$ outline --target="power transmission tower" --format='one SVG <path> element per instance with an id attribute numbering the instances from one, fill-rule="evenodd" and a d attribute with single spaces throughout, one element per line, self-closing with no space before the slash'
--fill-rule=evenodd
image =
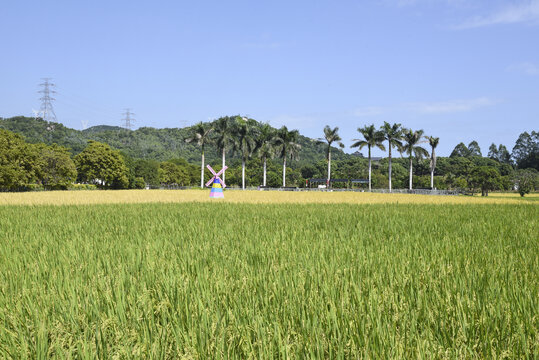
<path id="1" fill-rule="evenodd" d="M 52 103 L 55 99 L 50 95 L 56 94 L 56 91 L 52 89 L 56 86 L 50 82 L 51 78 L 43 78 L 43 83 L 39 84 L 42 88 L 37 92 L 43 95 L 40 97 L 41 103 L 40 112 L 42 116 L 43 120 L 50 123 L 52 121 L 57 122 L 56 115 L 54 111 Z"/>
<path id="2" fill-rule="evenodd" d="M 131 112 L 129 108 L 126 108 L 124 114 L 123 112 L 124 118 L 122 119 L 124 126 L 124 128 L 127 130 L 131 130 L 133 126 L 132 122 L 137 121 L 131 117 L 135 114 Z"/>

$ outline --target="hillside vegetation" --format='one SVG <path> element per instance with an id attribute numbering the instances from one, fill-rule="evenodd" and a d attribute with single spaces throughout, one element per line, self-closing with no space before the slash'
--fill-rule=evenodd
<path id="1" fill-rule="evenodd" d="M 477 142 L 459 143 L 449 157 L 437 157 L 434 150 L 440 138 L 425 135 L 423 130 L 412 131 L 397 124 L 386 123 L 378 130 L 372 125 L 358 129 L 364 138 L 351 146 L 370 154 L 369 145 L 388 150 L 393 147 L 393 155 L 372 161 L 372 169 L 367 158 L 345 153 L 335 145 L 344 147 L 337 128 L 327 126 L 323 129 L 324 139 L 311 139 L 285 127 L 276 129 L 251 119 L 236 117 L 223 117 L 211 123 L 200 123 L 192 127 L 158 129 L 145 127 L 132 131 L 113 126 L 102 125 L 79 131 L 59 124 L 26 117 L 0 119 L 0 190 L 15 191 L 37 189 L 72 189 L 74 183 L 112 189 L 155 187 L 202 186 L 212 175 L 200 162 L 204 153 L 204 163 L 219 168 L 226 154 L 226 185 L 254 187 L 261 185 L 270 187 L 293 186 L 297 187 L 316 186 L 321 182 L 308 179 L 334 179 L 330 186 L 335 188 L 352 186 L 338 179 L 371 179 L 372 188 L 445 189 L 465 190 L 472 193 L 478 191 L 487 197 L 489 191 L 518 189 L 522 196 L 539 188 L 539 133 L 535 131 L 521 133 L 511 152 L 502 144 L 491 144 L 488 155 L 484 157 Z M 387 131 L 394 132 L 390 148 L 388 140 Z M 428 139 L 429 147 L 420 147 L 422 139 Z M 353 185 L 369 189 L 367 184 Z"/>
<path id="2" fill-rule="evenodd" d="M 192 133 L 192 127 L 178 128 L 164 128 L 160 129 L 149 127 L 142 127 L 136 130 L 127 130 L 120 127 L 104 125 L 94 126 L 82 131 L 69 128 L 59 123 L 48 123 L 40 119 L 19 116 L 10 118 L 0 118 L 0 127 L 22 135 L 29 143 L 41 143 L 50 144 L 54 143 L 67 147 L 75 154 L 82 151 L 90 140 L 106 143 L 133 158 L 163 161 L 179 158 L 185 159 L 191 163 L 200 163 L 200 149 L 193 143 L 186 143 L 185 139 Z M 310 138 L 301 135 L 298 140 L 301 147 L 298 161 L 290 164 L 294 167 L 316 162 L 325 159 L 325 146 Z M 208 146 L 206 156 L 207 162 L 220 162 L 220 156 L 214 146 Z M 332 157 L 336 160 L 349 158 L 353 156 L 345 154 L 342 150 L 335 148 L 332 151 Z M 238 155 L 232 155 L 230 159 L 238 159 Z M 258 126 L 263 125 L 257 121 Z"/>

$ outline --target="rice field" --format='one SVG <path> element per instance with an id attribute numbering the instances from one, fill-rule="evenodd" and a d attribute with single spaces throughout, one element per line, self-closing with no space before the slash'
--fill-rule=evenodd
<path id="1" fill-rule="evenodd" d="M 155 358 L 160 359 L 255 358 L 259 359 L 430 358 L 538 358 L 539 352 L 539 208 L 536 201 L 507 196 L 490 198 L 352 193 L 226 192 L 226 200 L 209 202 L 207 191 L 83 191 L 15 194 L 0 194 L 0 358 Z"/>
<path id="2" fill-rule="evenodd" d="M 234 190 L 225 192 L 225 198 L 217 201 L 228 203 L 279 204 L 304 203 L 327 204 L 384 204 L 388 203 L 401 204 L 520 204 L 539 201 L 539 193 L 530 194 L 523 198 L 516 193 L 491 193 L 489 197 L 473 196 L 443 196 L 425 195 L 391 194 L 360 192 L 299 192 L 277 191 L 248 191 Z M 106 191 L 85 190 L 81 191 L 48 191 L 40 192 L 0 193 L 0 205 L 72 205 L 105 204 L 154 203 L 207 202 L 216 202 L 209 198 L 209 190 L 122 190 Z"/>

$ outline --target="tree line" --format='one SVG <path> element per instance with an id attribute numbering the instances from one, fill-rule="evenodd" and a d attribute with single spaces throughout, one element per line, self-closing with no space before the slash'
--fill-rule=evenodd
<path id="1" fill-rule="evenodd" d="M 299 130 L 290 130 L 285 126 L 275 130 L 266 123 L 260 128 L 254 120 L 238 116 L 234 117 L 221 117 L 214 123 L 200 123 L 196 125 L 192 134 L 186 141 L 196 143 L 202 150 L 200 187 L 204 187 L 204 152 L 207 145 L 214 144 L 222 154 L 222 167 L 226 166 L 226 155 L 229 151 L 241 154 L 242 189 L 245 189 L 245 178 L 246 162 L 253 154 L 263 162 L 263 177 L 262 186 L 266 186 L 267 160 L 275 158 L 282 159 L 282 187 L 286 187 L 286 178 L 287 160 L 291 161 L 297 159 L 301 146 L 297 142 Z M 537 166 L 539 147 L 539 135 L 533 130 L 531 136 L 526 132 L 521 134 L 513 150 L 516 163 L 520 168 L 532 168 L 523 172 L 513 173 L 513 162 L 505 146 L 492 144 L 489 150 L 489 158 L 496 163 L 483 164 L 471 161 L 467 164 L 464 172 L 460 171 L 460 177 L 456 180 L 449 177 L 446 185 L 472 190 L 480 189 L 483 195 L 487 195 L 490 190 L 509 190 L 516 186 L 524 193 L 537 188 Z M 439 143 L 439 137 L 424 135 L 424 131 L 405 128 L 401 124 L 385 122 L 378 130 L 372 124 L 357 129 L 362 138 L 353 140 L 352 148 L 368 149 L 368 189 L 372 190 L 372 162 L 371 149 L 377 148 L 383 151 L 388 151 L 388 179 L 387 188 L 392 192 L 393 148 L 408 159 L 408 189 L 413 190 L 414 163 L 418 163 L 424 158 L 429 158 L 430 189 L 435 189 L 435 172 L 437 164 L 436 148 Z M 328 125 L 323 128 L 323 137 L 317 139 L 319 143 L 326 143 L 327 185 L 330 186 L 332 177 L 331 164 L 332 144 L 344 148 L 338 127 L 332 128 Z M 461 143 L 456 146 L 450 157 L 455 158 L 483 158 L 477 141 L 473 141 L 467 146 Z M 498 170 L 496 165 L 508 165 L 511 169 Z M 429 143 L 430 152 L 421 145 Z M 312 174 L 302 173 L 306 179 Z"/>
<path id="2" fill-rule="evenodd" d="M 44 143 L 50 146 L 54 143 L 69 148 L 72 154 L 76 155 L 86 147 L 89 140 L 105 143 L 134 159 L 143 159 L 163 161 L 167 161 L 171 159 L 182 158 L 193 164 L 200 164 L 200 150 L 195 143 L 189 143 L 184 141 L 193 132 L 193 125 L 181 128 L 163 128 L 141 127 L 135 130 L 130 130 L 115 126 L 101 125 L 91 127 L 84 130 L 78 130 L 69 128 L 60 123 L 49 123 L 39 118 L 33 118 L 18 116 L 9 118 L 0 118 L 0 128 L 6 129 L 24 136 L 26 141 L 32 143 Z M 298 167 L 324 159 L 323 146 L 300 134 L 297 141 L 301 146 L 300 158 L 292 163 L 292 167 Z M 220 161 L 221 155 L 215 146 L 209 146 L 205 154 L 205 160 L 213 165 Z M 352 156 L 340 150 L 332 152 L 332 158 L 339 160 Z M 227 158 L 232 161 L 239 159 L 239 154 L 230 153 Z M 256 126 L 260 127 L 264 124 L 255 122 Z"/>
<path id="3" fill-rule="evenodd" d="M 532 191 L 536 188 L 539 151 L 539 137 L 536 131 L 520 134 L 511 154 L 504 145 L 491 144 L 487 157 L 483 157 L 478 144 L 474 141 L 467 145 L 459 143 L 448 158 L 437 158 L 436 154 L 439 138 L 424 135 L 424 131 L 407 129 L 398 124 L 384 123 L 378 130 L 373 124 L 358 128 L 359 137 L 353 140 L 352 148 L 367 149 L 367 159 L 359 152 L 343 158 L 338 148 L 344 147 L 338 128 L 325 127 L 320 138 L 311 141 L 318 145 L 325 144 L 325 160 L 296 164 L 302 149 L 298 130 L 289 130 L 286 126 L 276 129 L 248 118 L 237 116 L 224 116 L 210 123 L 198 123 L 185 138 L 185 143 L 198 145 L 201 155 L 201 165 L 197 173 L 197 166 L 179 157 L 162 161 L 134 158 L 101 142 L 89 141 L 84 149 L 74 156 L 68 148 L 57 145 L 29 144 L 19 135 L 0 129 L 0 190 L 20 190 L 36 188 L 53 189 L 64 189 L 83 186 L 115 189 L 172 186 L 193 186 L 199 180 L 202 188 L 209 174 L 205 169 L 205 154 L 209 149 L 219 151 L 222 165 L 230 168 L 222 175 L 228 185 L 284 187 L 288 184 L 294 186 L 306 186 L 306 180 L 315 177 L 327 179 L 330 186 L 332 176 L 350 178 L 368 178 L 368 188 L 424 188 L 480 190 L 485 195 L 491 190 L 508 190 L 517 187 L 521 190 Z M 374 147 L 389 153 L 384 159 L 374 161 L 370 153 Z M 341 155 L 338 160 L 331 159 L 334 151 Z M 402 157 L 394 158 L 392 150 L 399 152 Z"/>

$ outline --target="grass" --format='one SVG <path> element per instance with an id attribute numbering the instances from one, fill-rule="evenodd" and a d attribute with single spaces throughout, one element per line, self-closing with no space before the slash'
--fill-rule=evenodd
<path id="1" fill-rule="evenodd" d="M 353 194 L 353 204 L 262 204 L 234 203 L 247 200 L 245 193 L 229 191 L 225 202 L 80 205 L 58 206 L 0 206 L 0 358 L 12 358 L 254 358 L 537 358 L 539 354 L 539 275 L 539 208 L 528 202 L 501 204 L 499 199 L 488 199 L 497 205 L 476 204 L 477 199 L 463 198 L 469 203 L 445 205 L 402 203 L 408 197 L 397 196 L 399 204 L 357 204 L 380 201 L 379 194 Z M 137 192 L 88 192 L 78 201 L 91 203 L 95 193 L 122 203 L 140 199 Z M 144 192 L 154 199 L 181 201 L 190 192 Z M 251 192 L 257 202 L 270 202 L 269 194 L 288 201 L 298 194 Z M 36 203 L 48 202 L 50 194 L 58 194 L 57 203 L 75 200 L 62 193 L 40 193 Z M 321 202 L 333 201 L 332 194 L 317 194 Z M 299 196 L 292 199 L 310 202 L 315 198 Z M 2 203 L 14 200 L 2 194 Z M 429 203 L 431 197 L 415 196 Z"/>

